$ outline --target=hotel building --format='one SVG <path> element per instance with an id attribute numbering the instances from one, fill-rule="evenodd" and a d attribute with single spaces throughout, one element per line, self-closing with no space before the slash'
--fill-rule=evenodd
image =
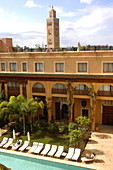
<path id="1" fill-rule="evenodd" d="M 30 53 L 26 52 L 20 53 L 0 53 L 0 92 L 4 89 L 7 100 L 11 95 L 17 95 L 21 94 L 29 98 L 37 97 L 41 100 L 45 101 L 45 107 L 41 114 L 44 117 L 48 117 L 48 124 L 52 119 L 57 120 L 63 120 L 68 119 L 68 104 L 67 100 L 68 98 L 68 94 L 66 88 L 66 82 L 67 80 L 71 82 L 74 89 L 73 102 L 73 112 L 72 119 L 74 120 L 80 115 L 84 116 L 91 117 L 90 97 L 88 94 L 88 88 L 90 88 L 93 83 L 95 92 L 97 94 L 95 120 L 96 123 L 102 124 L 113 125 L 113 51 L 76 51 L 68 52 L 70 51 L 60 52 L 34 52 Z M 56 46 L 47 46 L 50 48 L 54 48 Z M 54 22 L 52 16 L 52 25 Z M 48 105 L 49 105 L 49 109 L 47 110 Z M 48 33 L 48 27 L 47 29 L 47 35 Z M 52 12 L 54 13 L 53 7 Z"/>

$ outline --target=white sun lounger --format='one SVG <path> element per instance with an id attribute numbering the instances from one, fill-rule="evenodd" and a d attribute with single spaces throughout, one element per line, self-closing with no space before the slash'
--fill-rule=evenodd
<path id="1" fill-rule="evenodd" d="M 13 140 L 13 138 L 9 138 L 8 142 L 3 146 L 3 148 L 7 148 L 12 144 Z"/>
<path id="2" fill-rule="evenodd" d="M 49 152 L 50 148 L 50 144 L 46 144 L 44 150 L 40 153 L 43 155 L 45 155 Z"/>
<path id="3" fill-rule="evenodd" d="M 61 154 L 62 155 L 64 148 L 64 146 L 60 146 L 59 145 L 58 150 L 54 156 L 55 157 L 60 158 Z"/>
<path id="4" fill-rule="evenodd" d="M 17 150 L 22 151 L 23 151 L 28 147 L 29 143 L 29 141 L 24 141 L 24 144 Z"/>
<path id="5" fill-rule="evenodd" d="M 6 138 L 5 136 L 0 144 L 0 148 L 1 147 L 6 144 L 6 143 L 8 140 L 7 136 Z"/>
<path id="6" fill-rule="evenodd" d="M 19 140 L 20 143 L 18 144 L 19 143 L 15 143 L 14 147 L 13 145 L 12 148 L 13 150 L 17 150 L 21 145 L 22 144 L 22 140 Z"/>
<path id="7" fill-rule="evenodd" d="M 39 143 L 38 146 L 34 151 L 34 153 L 38 153 L 36 154 L 40 153 L 43 148 L 44 143 L 43 145 L 43 143 Z"/>
<path id="8" fill-rule="evenodd" d="M 33 144 L 31 148 L 28 152 L 32 153 L 33 152 L 35 151 L 38 145 L 38 142 L 33 142 Z"/>
<path id="9" fill-rule="evenodd" d="M 74 153 L 74 148 L 72 148 L 70 147 L 66 156 L 65 159 L 71 159 Z"/>
<path id="10" fill-rule="evenodd" d="M 49 156 L 53 156 L 55 153 L 57 149 L 57 145 L 52 145 L 51 149 L 47 155 Z"/>
<path id="11" fill-rule="evenodd" d="M 76 160 L 77 161 L 80 156 L 81 150 L 82 149 L 76 148 L 75 151 L 74 156 L 73 154 L 72 160 Z"/>

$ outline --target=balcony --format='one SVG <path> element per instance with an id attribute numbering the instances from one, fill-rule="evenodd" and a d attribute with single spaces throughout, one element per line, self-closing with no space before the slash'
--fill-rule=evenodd
<path id="1" fill-rule="evenodd" d="M 88 95 L 88 90 L 75 90 L 74 93 L 74 95 Z"/>
<path id="2" fill-rule="evenodd" d="M 20 93 L 20 87 L 8 87 L 8 93 L 9 95 L 13 95 L 18 96 Z"/>
<path id="3" fill-rule="evenodd" d="M 52 89 L 52 94 L 67 94 L 67 93 L 66 89 Z"/>
<path id="4" fill-rule="evenodd" d="M 100 96 L 113 97 L 113 91 L 98 91 L 97 95 Z"/>
<path id="5" fill-rule="evenodd" d="M 45 93 L 45 88 L 37 88 L 33 87 L 32 90 L 33 93 Z"/>

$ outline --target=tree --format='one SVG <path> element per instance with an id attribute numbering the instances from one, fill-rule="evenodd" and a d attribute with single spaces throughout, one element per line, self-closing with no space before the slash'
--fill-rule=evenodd
<path id="1" fill-rule="evenodd" d="M 33 117 L 37 112 L 39 109 L 40 108 L 42 108 L 43 110 L 44 104 L 41 100 L 40 102 L 37 101 L 33 98 L 30 99 L 26 98 L 25 99 L 21 104 L 21 105 L 20 109 L 23 116 L 23 125 L 24 135 L 25 133 L 25 127 L 26 121 L 25 123 L 25 118 L 27 115 L 30 125 L 31 131 L 32 133 L 32 125 Z"/>
<path id="2" fill-rule="evenodd" d="M 17 96 L 19 97 L 11 96 L 10 98 L 7 107 L 8 105 L 9 115 L 9 119 L 10 121 L 14 121 L 15 123 L 15 129 L 16 129 L 18 122 L 19 124 L 20 112 L 21 101 L 20 96 L 22 95 Z"/>
<path id="3" fill-rule="evenodd" d="M 69 119 L 69 123 L 73 122 L 72 121 L 73 109 L 73 98 L 74 88 L 72 86 L 71 82 L 67 81 L 66 86 L 67 91 L 69 96 L 68 99 L 68 107 Z"/>
<path id="4" fill-rule="evenodd" d="M 5 121 L 8 119 L 9 113 L 8 106 L 8 102 L 6 101 L 4 101 L 0 103 L 0 119 L 1 121 L 0 126 L 1 128 L 3 124 L 4 126 Z"/>
<path id="5" fill-rule="evenodd" d="M 91 88 L 89 88 L 88 92 L 90 97 L 90 101 L 91 113 L 91 117 L 92 129 L 95 130 L 95 119 L 96 105 L 96 97 L 97 95 L 94 89 L 94 86 L 91 82 Z"/>
<path id="6" fill-rule="evenodd" d="M 5 91 L 3 89 L 2 92 L 0 94 L 0 103 L 4 101 L 5 99 Z"/>

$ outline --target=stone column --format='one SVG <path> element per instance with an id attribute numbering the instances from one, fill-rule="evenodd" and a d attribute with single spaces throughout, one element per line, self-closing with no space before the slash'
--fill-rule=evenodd
<path id="1" fill-rule="evenodd" d="M 20 95 L 23 95 L 23 84 L 20 84 Z"/>
<path id="2" fill-rule="evenodd" d="M 46 99 L 48 110 L 48 124 L 50 124 L 52 119 L 52 97 L 51 86 L 50 82 L 46 82 Z"/>
<path id="3" fill-rule="evenodd" d="M 70 114 L 69 117 L 69 123 L 73 122 L 73 108 L 74 100 L 72 95 L 71 97 L 68 91 L 67 94 L 67 99 L 68 103 L 69 103 L 72 105 L 69 106 L 68 104 L 68 113 Z M 70 101 L 71 103 L 70 98 L 70 96 L 73 103 L 71 104 Z M 69 109 L 70 109 L 70 110 L 69 111 Z"/>
<path id="4" fill-rule="evenodd" d="M 6 83 L 4 84 L 5 90 L 5 97 L 7 101 L 8 98 L 8 84 Z"/>
<path id="5" fill-rule="evenodd" d="M 32 90 L 31 81 L 28 81 L 28 84 L 26 86 L 27 94 L 27 98 L 30 98 L 28 99 L 32 98 Z"/>

